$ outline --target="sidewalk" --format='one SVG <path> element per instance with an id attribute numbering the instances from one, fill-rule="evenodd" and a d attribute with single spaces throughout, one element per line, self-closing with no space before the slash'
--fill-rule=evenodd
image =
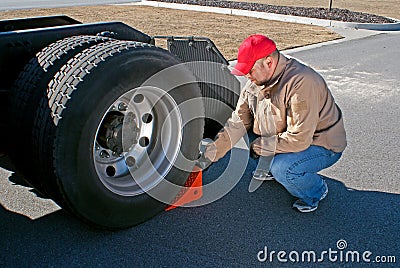
<path id="1" fill-rule="evenodd" d="M 222 14 L 226 14 L 244 16 L 272 20 L 314 25 L 333 28 L 331 29 L 359 29 L 379 31 L 400 31 L 400 20 L 395 23 L 387 23 L 383 24 L 377 23 L 357 23 L 328 20 L 304 17 L 261 12 L 224 8 L 205 6 L 184 4 L 170 3 L 163 2 L 142 0 L 141 2 L 129 3 L 119 5 L 140 5 L 165 8 L 185 10 L 204 12 L 212 12 Z"/>

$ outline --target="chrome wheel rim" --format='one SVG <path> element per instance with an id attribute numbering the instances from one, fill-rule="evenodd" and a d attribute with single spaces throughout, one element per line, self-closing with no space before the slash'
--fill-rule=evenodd
<path id="1" fill-rule="evenodd" d="M 162 181 L 167 176 L 179 154 L 182 140 L 182 118 L 177 104 L 172 96 L 160 88 L 152 87 L 141 87 L 130 90 L 122 95 L 109 106 L 98 125 L 93 144 L 93 161 L 99 179 L 106 188 L 116 194 L 124 196 L 133 196 L 142 194 L 152 189 Z"/>

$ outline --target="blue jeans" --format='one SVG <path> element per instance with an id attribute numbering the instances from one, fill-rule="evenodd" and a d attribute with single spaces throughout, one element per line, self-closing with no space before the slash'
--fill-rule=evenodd
<path id="1" fill-rule="evenodd" d="M 340 159 L 342 153 L 336 153 L 322 147 L 311 145 L 309 148 L 301 152 L 276 154 L 272 161 L 270 170 L 276 180 L 285 187 L 290 194 L 298 198 L 307 204 L 312 206 L 317 205 L 325 191 L 326 191 L 322 177 L 317 172 L 333 165 Z"/>

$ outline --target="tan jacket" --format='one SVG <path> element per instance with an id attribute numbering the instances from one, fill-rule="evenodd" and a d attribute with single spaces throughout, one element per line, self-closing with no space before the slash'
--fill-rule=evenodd
<path id="1" fill-rule="evenodd" d="M 317 72 L 293 59 L 289 59 L 280 54 L 275 72 L 268 86 L 258 87 L 249 81 L 243 89 L 235 110 L 223 129 L 217 136 L 215 142 L 207 147 L 205 156 L 214 161 L 220 160 L 245 134 L 252 126 L 254 134 L 261 135 L 255 140 L 253 148 L 257 154 L 264 155 L 270 155 L 276 153 L 301 152 L 311 145 L 316 145 L 324 147 L 335 152 L 342 152 L 346 146 L 346 135 L 343 122 L 342 114 L 324 80 Z"/>

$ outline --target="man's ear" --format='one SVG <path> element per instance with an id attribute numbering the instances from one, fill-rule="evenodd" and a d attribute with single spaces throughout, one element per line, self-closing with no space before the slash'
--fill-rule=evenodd
<path id="1" fill-rule="evenodd" d="M 273 58 L 271 56 L 267 56 L 264 60 L 263 63 L 267 65 L 269 67 L 271 67 L 271 63 L 273 62 Z"/>

